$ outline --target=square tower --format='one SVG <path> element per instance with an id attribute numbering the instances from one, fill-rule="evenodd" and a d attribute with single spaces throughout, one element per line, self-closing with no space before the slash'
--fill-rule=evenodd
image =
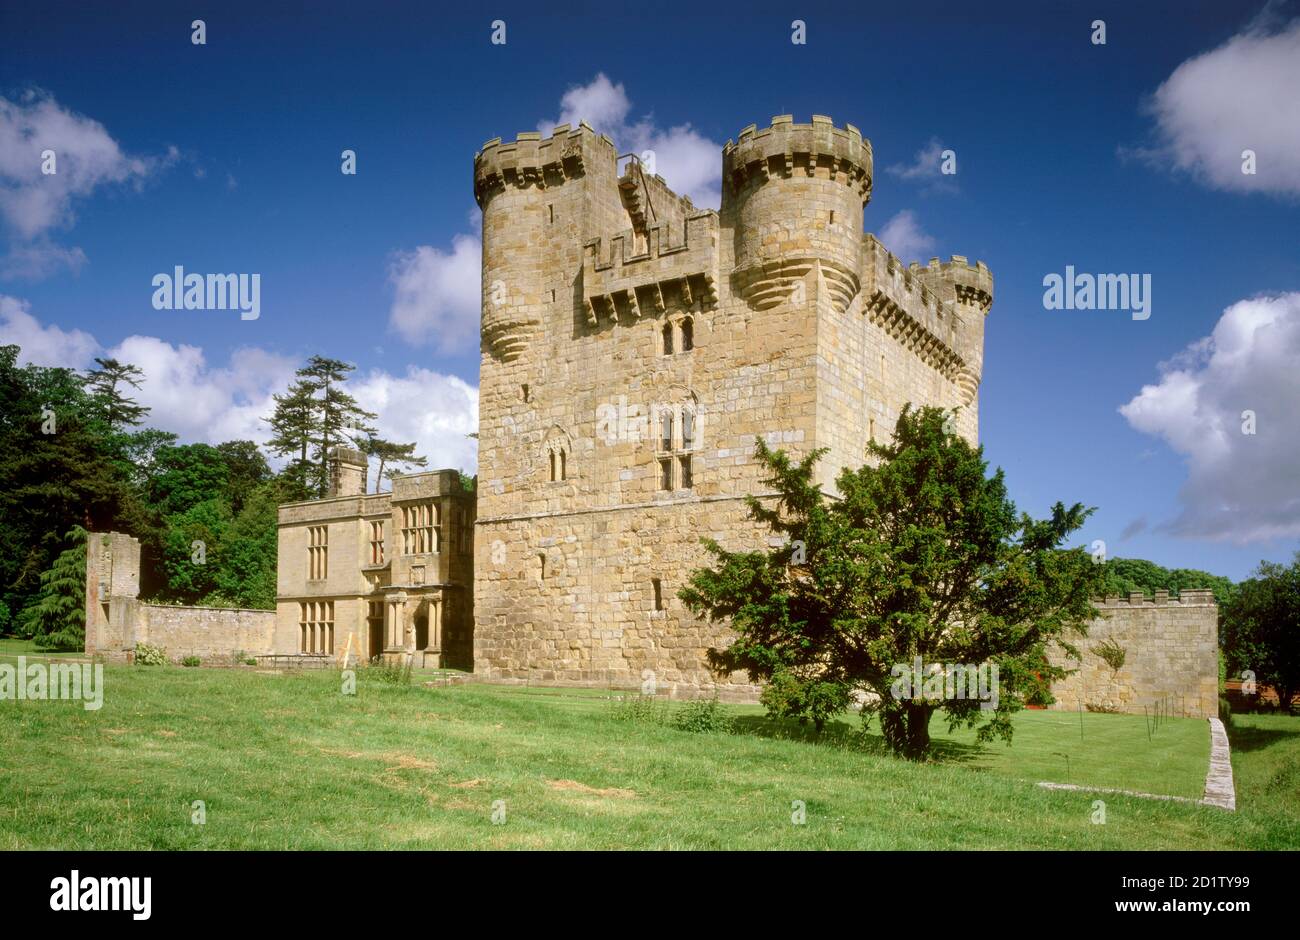
<path id="1" fill-rule="evenodd" d="M 750 695 L 755 691 L 744 673 L 718 679 L 707 668 L 706 650 L 729 643 L 728 629 L 696 619 L 676 597 L 692 571 L 710 561 L 700 541 L 710 537 L 731 549 L 766 547 L 769 534 L 749 521 L 745 496 L 770 496 L 755 458 L 755 438 L 798 454 L 823 445 L 832 450 L 818 471 L 831 482 L 842 465 L 860 466 L 870 436 L 887 437 L 904 402 L 963 407 L 958 427 L 972 439 L 979 360 L 963 353 L 964 344 L 982 343 L 964 309 L 941 292 L 950 275 L 938 270 L 930 280 L 906 268 L 862 230 L 872 183 L 871 146 L 856 129 L 817 115 L 809 125 L 782 116 L 761 131 L 751 125 L 724 148 L 722 209 L 701 211 L 585 125 L 488 142 L 475 159 L 475 194 L 484 215 L 478 519 L 475 542 L 475 671 L 493 679 L 655 688 L 686 694 Z"/>

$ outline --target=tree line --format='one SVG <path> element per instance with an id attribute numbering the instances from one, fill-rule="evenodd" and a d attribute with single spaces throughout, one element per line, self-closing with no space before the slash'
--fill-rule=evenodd
<path id="1" fill-rule="evenodd" d="M 84 646 L 84 560 L 86 531 L 120 531 L 141 541 L 141 597 L 166 603 L 274 609 L 276 585 L 277 505 L 326 495 L 329 481 L 327 454 L 336 443 L 355 447 L 381 463 L 374 490 L 404 468 L 426 466 L 414 444 L 386 440 L 376 433 L 374 414 L 363 410 L 346 388 L 353 364 L 312 355 L 284 394 L 275 396 L 266 451 L 250 440 L 181 444 L 176 434 L 147 426 L 149 410 L 133 397 L 147 378 L 136 365 L 102 357 L 88 370 L 18 364 L 20 348 L 0 346 L 0 560 L 0 633 L 31 637 L 45 649 L 78 649 Z M 282 470 L 274 472 L 266 456 L 286 458 Z"/>

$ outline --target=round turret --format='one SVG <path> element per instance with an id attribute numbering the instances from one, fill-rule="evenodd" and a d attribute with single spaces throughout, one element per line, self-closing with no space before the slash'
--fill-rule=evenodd
<path id="1" fill-rule="evenodd" d="M 774 117 L 771 126 L 760 130 L 751 125 L 724 147 L 722 216 L 730 219 L 735 235 L 735 277 L 739 291 L 752 306 L 761 309 L 781 304 L 789 295 L 795 284 L 819 266 L 833 305 L 842 312 L 858 292 L 863 213 L 872 187 L 872 157 L 870 144 L 852 124 L 838 129 L 829 118 L 814 114 L 811 124 L 794 124 L 789 115 Z"/>

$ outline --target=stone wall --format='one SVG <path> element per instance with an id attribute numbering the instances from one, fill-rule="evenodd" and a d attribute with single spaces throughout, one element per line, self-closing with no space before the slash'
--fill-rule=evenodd
<path id="1" fill-rule="evenodd" d="M 91 532 L 87 541 L 86 617 L 86 652 L 113 661 L 126 661 L 140 643 L 166 648 L 169 658 L 176 661 L 192 654 L 206 660 L 230 661 L 234 653 L 261 654 L 274 652 L 275 611 L 216 608 L 177 607 L 145 604 L 139 601 L 140 547 L 138 540 L 126 534 Z"/>
<path id="2" fill-rule="evenodd" d="M 137 641 L 166 649 L 169 660 L 178 661 L 188 656 L 197 656 L 205 662 L 228 662 L 235 653 L 244 653 L 252 656 L 274 652 L 275 611 L 261 610 L 169 606 L 141 604 L 137 607 Z"/>
<path id="3" fill-rule="evenodd" d="M 1127 600 L 1115 597 L 1096 604 L 1103 615 L 1090 625 L 1087 639 L 1072 641 L 1082 657 L 1078 662 L 1058 652 L 1051 657 L 1054 664 L 1078 671 L 1052 687 L 1056 710 L 1073 710 L 1091 705 L 1135 714 L 1154 707 L 1157 701 L 1166 702 L 1172 713 L 1206 718 L 1218 715 L 1218 607 L 1210 590 L 1184 590 L 1179 598 L 1171 598 L 1166 591 L 1157 591 L 1153 600 L 1135 592 Z M 1098 647 L 1110 641 L 1125 651 L 1123 665 L 1116 671 L 1097 652 Z"/>

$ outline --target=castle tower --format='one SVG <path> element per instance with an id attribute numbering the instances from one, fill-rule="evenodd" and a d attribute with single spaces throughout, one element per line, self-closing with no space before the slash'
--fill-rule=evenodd
<path id="1" fill-rule="evenodd" d="M 872 182 L 872 156 L 870 144 L 851 123 L 841 130 L 827 117 L 814 114 L 811 125 L 795 125 L 790 115 L 774 117 L 771 126 L 758 131 L 753 124 L 741 131 L 737 142 L 723 147 L 723 194 L 721 216 L 734 232 L 734 276 L 738 292 L 758 310 L 774 306 L 789 296 L 796 282 L 818 269 L 837 309 L 844 310 L 858 292 L 863 208 L 870 198 Z"/>
<path id="2" fill-rule="evenodd" d="M 474 671 L 495 680 L 637 687 L 648 681 L 681 695 L 754 692 L 743 673 L 719 678 L 707 666 L 707 651 L 730 643 L 726 626 L 700 621 L 677 598 L 692 572 L 711 561 L 700 540 L 708 536 L 736 551 L 757 548 L 771 535 L 750 519 L 746 497 L 770 498 L 766 472 L 755 459 L 756 438 L 797 457 L 824 446 L 818 481 L 832 484 L 841 467 L 862 465 L 868 441 L 886 439 L 903 405 L 960 405 L 965 372 L 978 380 L 982 323 L 962 313 L 992 300 L 987 268 L 931 286 L 862 230 L 872 186 L 872 148 L 857 128 L 817 115 L 806 125 L 778 115 L 767 128 L 748 127 L 722 150 L 722 209 L 701 211 L 635 158 L 622 165 L 613 142 L 584 125 L 488 141 L 474 159 L 475 196 L 483 212 L 483 292 L 477 516 L 474 544 Z M 974 440 L 973 408 L 965 434 Z"/>
<path id="3" fill-rule="evenodd" d="M 982 376 L 985 319 L 993 302 L 993 278 L 988 268 L 982 261 L 971 265 L 965 256 L 953 255 L 947 263 L 933 257 L 925 268 L 913 264 L 912 270 L 943 302 L 952 304 L 955 316 L 953 339 L 954 350 L 961 357 L 961 364 L 954 374 L 962 413 L 958 420 L 958 428 L 969 429 L 969 435 L 973 440 L 977 431 L 978 389 Z"/>

